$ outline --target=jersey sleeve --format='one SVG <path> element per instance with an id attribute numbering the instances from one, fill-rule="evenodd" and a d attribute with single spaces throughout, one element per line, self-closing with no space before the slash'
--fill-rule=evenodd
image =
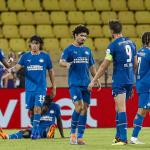
<path id="1" fill-rule="evenodd" d="M 105 59 L 106 59 L 110 61 L 112 61 L 113 60 L 114 52 L 115 54 L 114 49 L 114 45 L 111 43 L 108 47 L 106 51 L 106 54 Z"/>
<path id="2" fill-rule="evenodd" d="M 24 66 L 25 66 L 25 60 L 24 62 L 25 58 L 25 54 L 23 54 L 20 58 L 18 62 L 19 65 Z"/>
<path id="3" fill-rule="evenodd" d="M 0 49 L 0 61 L 1 61 L 5 58 L 4 53 L 2 49 Z"/>
<path id="4" fill-rule="evenodd" d="M 60 107 L 58 104 L 55 104 L 55 108 L 56 114 L 55 113 L 56 118 L 60 117 L 61 116 Z"/>
<path id="5" fill-rule="evenodd" d="M 90 67 L 95 64 L 95 63 L 91 50 L 90 52 L 89 63 L 89 67 Z"/>
<path id="6" fill-rule="evenodd" d="M 47 54 L 47 69 L 49 70 L 53 68 L 51 58 L 49 54 Z"/>
<path id="7" fill-rule="evenodd" d="M 61 59 L 65 60 L 66 62 L 70 62 L 69 61 L 70 56 L 69 51 L 67 47 L 66 50 L 65 48 L 61 56 Z"/>

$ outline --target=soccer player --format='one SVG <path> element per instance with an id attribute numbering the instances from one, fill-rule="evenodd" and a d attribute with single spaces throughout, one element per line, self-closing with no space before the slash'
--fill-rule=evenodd
<path id="1" fill-rule="evenodd" d="M 56 87 L 54 77 L 54 73 L 50 56 L 45 52 L 41 51 L 43 50 L 43 43 L 44 45 L 42 38 L 36 35 L 35 35 L 31 37 L 29 41 L 29 46 L 31 50 L 22 55 L 22 56 L 17 64 L 8 71 L 12 72 L 16 72 L 22 68 L 23 66 L 25 69 L 25 80 L 26 100 L 26 108 L 30 110 L 30 114 L 34 114 L 31 116 L 31 120 L 33 120 L 33 128 L 31 136 L 34 139 L 40 138 L 39 132 L 38 129 L 39 125 L 39 121 L 41 117 L 41 108 L 43 104 L 45 95 L 46 95 L 47 86 L 46 85 L 46 70 L 48 70 L 49 77 L 51 82 L 52 86 L 51 96 L 54 97 L 56 93 Z"/>
<path id="2" fill-rule="evenodd" d="M 42 110 L 42 116 L 40 120 L 39 129 L 40 134 L 41 138 L 53 138 L 55 133 L 55 127 L 56 129 L 55 121 L 57 118 L 57 124 L 61 137 L 64 138 L 63 128 L 62 123 L 60 109 L 59 105 L 53 102 L 52 101 L 51 96 L 48 96 L 48 94 L 45 98 L 44 105 L 43 103 Z M 28 129 L 20 130 L 19 132 L 12 134 L 8 134 L 2 131 L 2 129 L 0 129 L 0 137 L 2 137 L 4 139 L 15 139 L 30 138 L 31 134 L 32 128 L 30 128 Z"/>
<path id="3" fill-rule="evenodd" d="M 150 112 L 150 90 L 149 92 L 150 86 L 150 32 L 145 32 L 142 36 L 142 41 L 143 47 L 137 52 L 138 62 L 138 67 L 136 77 L 136 87 L 139 98 L 138 103 L 138 110 L 134 120 L 134 127 L 130 143 L 133 144 L 145 144 L 138 140 L 138 136 L 140 131 L 141 130 L 143 121 L 145 116 L 147 112 Z"/>
<path id="4" fill-rule="evenodd" d="M 106 51 L 106 56 L 104 60 L 100 66 L 95 76 L 89 85 L 89 90 L 92 90 L 92 88 L 97 80 L 98 79 L 103 75 L 110 64 L 113 60 L 113 66 L 112 87 L 112 95 L 114 96 L 116 107 L 116 134 L 114 142 L 112 145 L 125 145 L 127 142 L 127 128 L 126 107 L 126 99 L 127 99 L 131 96 L 132 92 L 132 86 L 134 82 L 134 73 L 137 63 L 136 51 L 136 47 L 134 43 L 128 38 L 124 37 L 122 34 L 122 27 L 121 23 L 117 20 L 113 20 L 109 22 L 109 27 L 112 34 L 115 40 L 111 43 L 109 45 Z"/>
<path id="5" fill-rule="evenodd" d="M 89 30 L 83 25 L 78 25 L 73 31 L 74 42 L 64 49 L 60 61 L 60 66 L 68 68 L 68 80 L 70 95 L 72 99 L 75 109 L 72 115 L 71 128 L 70 144 L 85 144 L 85 142 L 83 139 L 84 132 L 86 127 L 87 113 L 88 108 L 90 103 L 90 92 L 87 88 L 90 81 L 89 73 L 91 73 L 93 77 L 96 73 L 96 69 L 94 65 L 94 60 L 91 51 L 88 47 L 84 46 L 83 45 L 89 33 Z M 77 137 L 76 135 L 76 129 L 78 127 Z"/>

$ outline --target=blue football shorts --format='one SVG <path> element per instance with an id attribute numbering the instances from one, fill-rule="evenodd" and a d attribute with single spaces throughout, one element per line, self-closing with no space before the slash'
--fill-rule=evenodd
<path id="1" fill-rule="evenodd" d="M 137 94 L 139 95 L 138 104 L 138 108 L 150 109 L 150 92 L 146 92 L 148 93 L 141 93 Z"/>
<path id="2" fill-rule="evenodd" d="M 46 93 L 46 91 L 42 92 L 31 92 L 27 91 L 26 94 L 26 98 L 25 96 L 26 102 L 26 108 L 29 109 L 34 109 L 32 108 L 39 106 L 37 107 L 42 107 L 43 105 L 44 100 Z"/>
<path id="3" fill-rule="evenodd" d="M 112 93 L 113 97 L 115 97 L 119 94 L 127 93 L 126 94 L 126 100 L 128 100 L 132 93 L 132 91 L 133 85 L 131 84 L 127 84 L 125 85 L 116 87 L 112 87 Z"/>
<path id="4" fill-rule="evenodd" d="M 90 96 L 91 96 L 90 92 L 87 88 L 87 87 L 82 86 L 82 87 L 73 86 L 69 88 L 71 98 L 73 102 L 79 101 L 80 100 L 84 100 L 82 101 L 88 104 L 90 104 Z"/>

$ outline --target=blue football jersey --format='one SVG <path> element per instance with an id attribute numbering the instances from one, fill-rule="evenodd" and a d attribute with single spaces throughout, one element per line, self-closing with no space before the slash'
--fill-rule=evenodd
<path id="1" fill-rule="evenodd" d="M 72 44 L 65 48 L 63 53 L 61 59 L 65 60 L 67 62 L 71 63 L 71 65 L 68 72 L 68 81 L 69 87 L 72 86 L 88 86 L 89 82 L 90 84 L 89 68 L 94 64 L 94 60 L 90 49 L 88 47 L 84 46 L 78 47 Z"/>
<path id="2" fill-rule="evenodd" d="M 150 49 L 146 48 L 142 48 L 138 51 L 137 55 L 138 59 L 138 66 L 136 78 L 136 88 L 138 93 L 142 93 L 149 92 L 150 86 Z"/>
<path id="3" fill-rule="evenodd" d="M 25 85 L 26 91 L 32 91 L 36 92 L 41 91 L 46 91 L 47 86 L 46 81 L 46 70 L 48 70 L 52 69 L 52 64 L 51 60 L 50 55 L 44 52 L 40 52 L 40 54 L 34 55 L 30 52 L 27 52 L 21 57 L 18 63 L 19 64 L 25 68 Z"/>
<path id="4" fill-rule="evenodd" d="M 115 87 L 121 86 L 127 84 L 133 84 L 134 82 L 134 58 L 136 54 L 136 47 L 134 43 L 129 39 L 124 37 L 119 37 L 121 38 L 116 39 L 111 43 L 110 44 L 107 49 L 106 53 L 107 55 L 111 55 L 113 60 L 113 71 L 112 82 L 112 86 Z"/>
<path id="5" fill-rule="evenodd" d="M 43 115 L 42 116 L 40 120 L 40 127 L 49 127 L 50 125 L 55 124 L 56 117 L 57 118 L 61 116 L 60 108 L 58 104 L 52 102 L 47 112 Z"/>
<path id="6" fill-rule="evenodd" d="M 2 49 L 0 49 L 0 61 L 1 61 L 5 58 L 4 53 Z"/>

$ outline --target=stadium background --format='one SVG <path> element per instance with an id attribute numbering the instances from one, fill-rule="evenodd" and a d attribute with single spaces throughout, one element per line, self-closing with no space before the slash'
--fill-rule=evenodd
<path id="1" fill-rule="evenodd" d="M 37 34 L 44 38 L 44 49 L 50 53 L 54 66 L 56 77 L 56 82 L 58 87 L 67 87 L 67 71 L 63 68 L 59 67 L 58 62 L 63 49 L 69 44 L 73 41 L 71 34 L 72 29 L 78 24 L 85 24 L 90 30 L 90 34 L 85 44 L 91 48 L 93 54 L 96 61 L 96 67 L 100 64 L 103 59 L 105 55 L 105 51 L 110 41 L 112 41 L 111 35 L 108 29 L 108 19 L 118 19 L 122 22 L 123 26 L 123 34 L 128 37 L 132 39 L 137 44 L 137 49 L 141 47 L 141 43 L 140 38 L 144 31 L 150 31 L 150 0 L 0 0 L 0 47 L 4 50 L 6 57 L 12 49 L 17 54 L 28 49 L 28 38 L 35 34 Z M 6 115 L 7 106 L 12 99 L 16 99 L 21 100 L 20 96 L 14 97 L 18 92 L 17 90 L 0 89 L 0 93 L 2 93 L 0 100 L 0 113 L 1 117 Z M 97 102 L 100 101 L 102 96 L 105 95 L 104 99 L 110 99 L 111 103 L 108 100 L 102 108 L 99 105 L 97 108 L 97 118 L 99 113 L 103 113 L 100 109 L 112 107 L 113 103 L 111 95 L 110 88 L 108 88 L 98 94 L 95 91 L 93 97 L 97 97 Z M 107 71 L 102 79 L 103 87 L 110 87 L 111 83 L 112 65 Z M 128 104 L 131 111 L 130 114 L 132 120 L 137 108 L 137 96 L 135 96 L 132 102 Z M 114 115 L 114 110 L 112 110 L 112 114 L 108 114 L 110 118 L 108 120 L 104 117 L 106 120 L 106 125 L 102 127 L 114 127 L 114 122 L 108 125 L 107 121 L 112 119 L 115 120 Z M 21 113 L 18 107 L 16 114 Z M 10 121 L 7 127 L 11 127 L 11 119 Z M 145 126 L 150 126 L 148 122 Z M 108 108 L 105 113 L 110 111 Z M 14 123 L 15 113 L 13 117 Z M 49 81 L 48 82 L 48 86 L 50 86 Z M 110 97 L 106 94 L 109 93 Z M 25 91 L 22 88 L 21 91 Z M 64 96 L 61 98 L 65 98 L 65 94 Z M 20 127 L 19 125 L 15 127 Z M 10 95 L 7 93 L 11 93 Z"/>

